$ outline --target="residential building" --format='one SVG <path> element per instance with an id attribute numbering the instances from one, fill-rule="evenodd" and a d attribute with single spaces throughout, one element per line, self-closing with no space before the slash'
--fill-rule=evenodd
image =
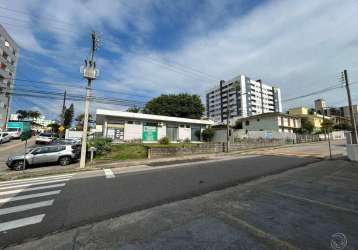
<path id="1" fill-rule="evenodd" d="M 249 131 L 269 131 L 282 132 L 293 133 L 295 129 L 301 128 L 301 120 L 299 117 L 293 116 L 278 112 L 273 112 L 269 113 L 266 113 L 238 119 L 236 124 L 239 129 L 243 129 Z"/>
<path id="2" fill-rule="evenodd" d="M 111 138 L 116 142 L 141 141 L 146 142 L 156 142 L 164 137 L 168 137 L 170 141 L 174 142 L 188 140 L 195 142 L 196 141 L 201 141 L 197 134 L 209 126 L 214 124 L 214 122 L 209 120 L 204 120 L 183 118 L 137 113 L 101 109 L 97 109 L 96 114 L 96 132 L 107 138 Z"/>
<path id="3" fill-rule="evenodd" d="M 317 113 L 322 114 L 324 113 L 322 112 L 325 112 L 327 105 L 326 106 L 326 101 L 323 99 L 318 99 L 314 101 L 315 109 Z"/>
<path id="4" fill-rule="evenodd" d="M 312 110 L 308 108 L 304 107 L 299 107 L 295 108 L 292 108 L 288 110 L 288 114 L 291 115 L 303 118 L 305 117 L 306 118 L 310 121 L 311 121 L 314 126 L 314 131 L 320 131 L 321 129 L 321 124 L 322 124 L 324 119 L 330 119 L 332 118 L 328 116 L 324 116 L 320 114 L 318 114 Z"/>
<path id="5" fill-rule="evenodd" d="M 0 25 L 0 128 L 4 129 L 9 118 L 9 109 L 10 105 L 11 97 L 8 93 L 13 89 L 15 74 L 16 76 L 16 69 L 19 53 L 19 48 L 1 24 Z"/>
<path id="6" fill-rule="evenodd" d="M 221 80 L 219 84 L 206 93 L 206 111 L 208 119 L 215 121 L 217 123 L 226 123 L 228 107 L 230 112 L 230 118 L 237 117 L 246 117 L 259 114 L 273 112 L 282 112 L 281 95 L 280 89 L 275 87 L 264 84 L 261 80 L 252 80 L 246 76 L 241 75 L 228 81 Z"/>
<path id="7" fill-rule="evenodd" d="M 33 119 L 33 123 L 35 123 L 44 127 L 46 127 L 51 124 L 55 123 L 57 122 L 53 120 L 45 119 L 45 116 L 42 115 L 37 118 Z"/>

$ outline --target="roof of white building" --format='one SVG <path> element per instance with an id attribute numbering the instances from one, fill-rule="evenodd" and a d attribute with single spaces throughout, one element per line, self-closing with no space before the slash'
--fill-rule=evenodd
<path id="1" fill-rule="evenodd" d="M 210 120 L 206 120 L 194 119 L 175 117 L 148 114 L 119 111 L 101 109 L 97 109 L 96 112 L 96 119 L 100 124 L 101 122 L 101 116 L 108 116 L 121 118 L 138 119 L 142 120 L 161 121 L 183 123 L 195 124 L 212 125 L 214 124 L 214 122 Z"/>

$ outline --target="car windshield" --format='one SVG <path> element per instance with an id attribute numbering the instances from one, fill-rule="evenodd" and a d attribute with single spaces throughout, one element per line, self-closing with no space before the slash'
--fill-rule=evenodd
<path id="1" fill-rule="evenodd" d="M 39 136 L 44 137 L 52 137 L 52 134 L 48 133 L 42 133 L 40 134 L 39 135 Z"/>

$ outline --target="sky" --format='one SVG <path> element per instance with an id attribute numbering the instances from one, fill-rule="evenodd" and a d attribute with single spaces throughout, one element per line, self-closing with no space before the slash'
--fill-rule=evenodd
<path id="1" fill-rule="evenodd" d="M 81 75 L 80 67 L 89 55 L 91 31 L 97 31 L 101 44 L 94 57 L 101 75 L 93 82 L 94 96 L 130 100 L 140 106 L 151 98 L 161 94 L 180 93 L 198 94 L 204 98 L 205 92 L 222 80 L 228 80 L 243 73 L 252 79 L 262 79 L 264 83 L 280 87 L 283 100 L 339 84 L 340 71 L 347 69 L 352 83 L 358 82 L 358 0 L 273 0 L 269 1 L 259 0 L 125 0 L 2 0 L 0 4 L 0 22 L 21 48 L 16 79 L 49 82 L 45 84 L 16 80 L 15 91 L 26 88 L 44 91 L 64 92 L 65 88 L 68 94 L 83 94 L 86 81 Z M 62 101 L 49 98 L 39 98 L 14 96 L 11 110 L 34 109 L 52 119 L 57 119 L 62 108 Z M 346 105 L 347 100 L 344 88 L 284 103 L 284 109 L 301 105 L 312 106 L 315 99 L 325 98 L 329 106 Z M 96 108 L 127 109 L 122 105 L 105 103 L 92 103 L 91 109 L 94 114 Z M 351 86 L 353 100 L 358 103 L 358 84 Z M 84 102 L 74 102 L 76 114 L 83 112 Z M 67 100 L 67 106 L 73 101 Z"/>

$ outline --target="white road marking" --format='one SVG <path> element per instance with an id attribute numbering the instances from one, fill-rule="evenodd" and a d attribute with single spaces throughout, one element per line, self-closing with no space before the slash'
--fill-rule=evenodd
<path id="1" fill-rule="evenodd" d="M 113 173 L 111 169 L 104 169 L 104 171 L 106 178 L 115 178 L 115 175 Z"/>
<path id="2" fill-rule="evenodd" d="M 35 216 L 19 219 L 6 222 L 2 223 L 0 223 L 0 232 L 1 232 L 13 229 L 30 225 L 36 224 L 41 222 L 45 216 L 45 214 L 41 214 Z"/>
<path id="3" fill-rule="evenodd" d="M 8 181 L 4 181 L 0 182 L 0 186 L 3 186 L 9 184 L 15 184 L 25 183 L 33 181 L 45 180 L 50 179 L 66 177 L 70 178 L 75 174 L 65 174 L 63 175 L 55 175 L 43 177 L 29 178 L 17 180 Z"/>
<path id="4" fill-rule="evenodd" d="M 16 206 L 7 208 L 0 209 L 0 215 L 2 215 L 19 212 L 33 209 L 43 207 L 50 206 L 53 204 L 54 200 L 48 200 L 46 201 L 45 201 L 34 203 L 23 205 Z"/>
<path id="5" fill-rule="evenodd" d="M 0 199 L 0 204 L 2 203 L 6 203 L 11 201 L 15 201 L 28 199 L 41 197 L 55 195 L 59 194 L 62 191 L 60 190 L 54 190 L 56 191 L 52 191 L 40 193 L 27 195 L 11 197 Z"/>
<path id="6" fill-rule="evenodd" d="M 0 192 L 0 195 L 14 194 L 22 192 L 26 192 L 39 190 L 53 188 L 62 187 L 66 185 L 65 183 L 60 183 L 62 184 L 57 184 L 45 186 L 36 187 L 32 188 L 21 189 L 13 190 L 8 191 Z"/>
<path id="7" fill-rule="evenodd" d="M 33 183 L 29 183 L 17 185 L 6 186 L 4 187 L 0 187 L 0 190 L 13 189 L 17 188 L 26 187 L 37 185 L 50 184 L 50 183 L 63 182 L 70 180 L 68 178 L 66 179 L 61 179 L 46 181 L 37 182 Z"/>

